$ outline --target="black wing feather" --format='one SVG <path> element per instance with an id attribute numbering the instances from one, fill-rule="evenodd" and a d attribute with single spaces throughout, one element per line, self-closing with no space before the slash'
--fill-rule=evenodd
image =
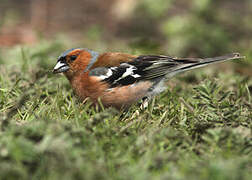
<path id="1" fill-rule="evenodd" d="M 90 71 L 89 75 L 93 75 L 102 77 L 102 81 L 109 83 L 111 88 L 121 86 L 129 85 L 142 80 L 149 80 L 153 81 L 158 82 L 167 75 L 173 76 L 174 74 L 209 64 L 216 62 L 234 59 L 238 59 L 242 58 L 239 53 L 233 53 L 233 54 L 211 58 L 207 58 L 203 59 L 199 58 L 174 58 L 169 56 L 165 56 L 151 55 L 140 56 L 134 59 L 130 62 L 124 63 L 117 67 L 103 67 L 103 70 L 96 68 Z"/>

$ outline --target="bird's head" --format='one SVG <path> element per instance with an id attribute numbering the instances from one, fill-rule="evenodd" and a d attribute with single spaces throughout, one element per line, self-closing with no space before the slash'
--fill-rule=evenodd
<path id="1" fill-rule="evenodd" d="M 88 71 L 91 67 L 97 60 L 99 55 L 98 53 L 87 49 L 81 48 L 73 48 L 75 49 L 71 49 L 67 50 L 60 55 L 57 60 L 57 64 L 55 66 L 53 70 L 53 73 L 62 73 L 62 72 L 67 76 L 69 77 L 79 72 L 84 72 Z"/>

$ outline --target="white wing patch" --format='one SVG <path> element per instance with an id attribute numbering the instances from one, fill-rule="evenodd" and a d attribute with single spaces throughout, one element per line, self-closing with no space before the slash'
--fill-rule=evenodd
<path id="1" fill-rule="evenodd" d="M 123 74 L 121 78 L 128 77 L 126 76 L 133 75 L 134 74 L 133 70 L 137 70 L 135 69 L 137 68 L 131 65 L 127 68 L 126 67 L 126 72 Z"/>
<path id="2" fill-rule="evenodd" d="M 138 74 L 134 74 L 134 72 L 133 71 L 138 69 L 134 66 L 124 63 L 121 65 L 125 65 L 129 66 L 127 67 L 125 72 L 123 73 L 121 77 L 114 81 L 117 82 L 124 78 L 128 76 L 131 76 L 135 78 L 142 77 Z"/>
<path id="3" fill-rule="evenodd" d="M 137 72 L 141 73 L 135 66 L 125 63 L 123 63 L 119 65 L 121 66 L 115 67 L 98 67 L 94 69 L 92 69 L 89 73 L 90 76 L 96 76 L 100 80 L 109 83 L 110 87 L 112 88 L 117 86 L 121 86 L 133 84 L 141 78 L 141 74 L 137 74 L 139 73 Z"/>
<path id="4" fill-rule="evenodd" d="M 104 75 L 97 76 L 103 80 L 110 77 L 110 75 L 111 77 L 113 73 L 111 69 L 108 69 L 107 73 Z"/>
<path id="5" fill-rule="evenodd" d="M 131 76 L 135 78 L 142 77 L 138 74 L 132 74 Z"/>

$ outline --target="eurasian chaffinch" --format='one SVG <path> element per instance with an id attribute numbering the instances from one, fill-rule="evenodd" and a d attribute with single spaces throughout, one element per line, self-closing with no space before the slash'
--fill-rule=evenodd
<path id="1" fill-rule="evenodd" d="M 110 52 L 101 54 L 84 48 L 73 48 L 75 49 L 70 49 L 64 52 L 59 56 L 56 64 L 53 70 L 54 73 L 64 73 L 78 97 L 83 101 L 87 98 L 91 99 L 93 103 L 97 104 L 99 98 L 105 107 L 113 106 L 118 109 L 127 108 L 132 104 L 142 99 L 150 98 L 166 89 L 164 81 L 178 73 L 200 67 L 217 62 L 242 58 L 239 53 L 235 53 L 218 57 L 208 58 L 177 58 L 161 55 L 145 55 L 137 56 L 124 53 Z"/>

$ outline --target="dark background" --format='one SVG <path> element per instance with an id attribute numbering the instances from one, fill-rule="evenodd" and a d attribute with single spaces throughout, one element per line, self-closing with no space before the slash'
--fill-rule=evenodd
<path id="1" fill-rule="evenodd" d="M 1 0 L 0 7 L 0 46 L 11 46 L 22 43 L 30 44 L 38 42 L 40 38 L 53 38 L 61 33 L 66 33 L 67 38 L 79 41 L 82 40 L 80 44 L 96 47 L 96 44 L 102 43 L 106 44 L 106 49 L 110 48 L 109 44 L 118 42 L 122 43 L 132 49 L 137 49 L 144 52 L 166 53 L 178 56 L 192 56 L 197 55 L 202 56 L 217 55 L 234 51 L 243 51 L 246 55 L 251 54 L 252 21 L 252 2 L 249 0 L 191 0 L 193 1 L 183 0 L 178 1 L 172 0 L 141 0 L 137 1 L 131 0 L 108 0 L 104 1 L 98 0 L 77 0 L 73 1 L 63 0 Z"/>

